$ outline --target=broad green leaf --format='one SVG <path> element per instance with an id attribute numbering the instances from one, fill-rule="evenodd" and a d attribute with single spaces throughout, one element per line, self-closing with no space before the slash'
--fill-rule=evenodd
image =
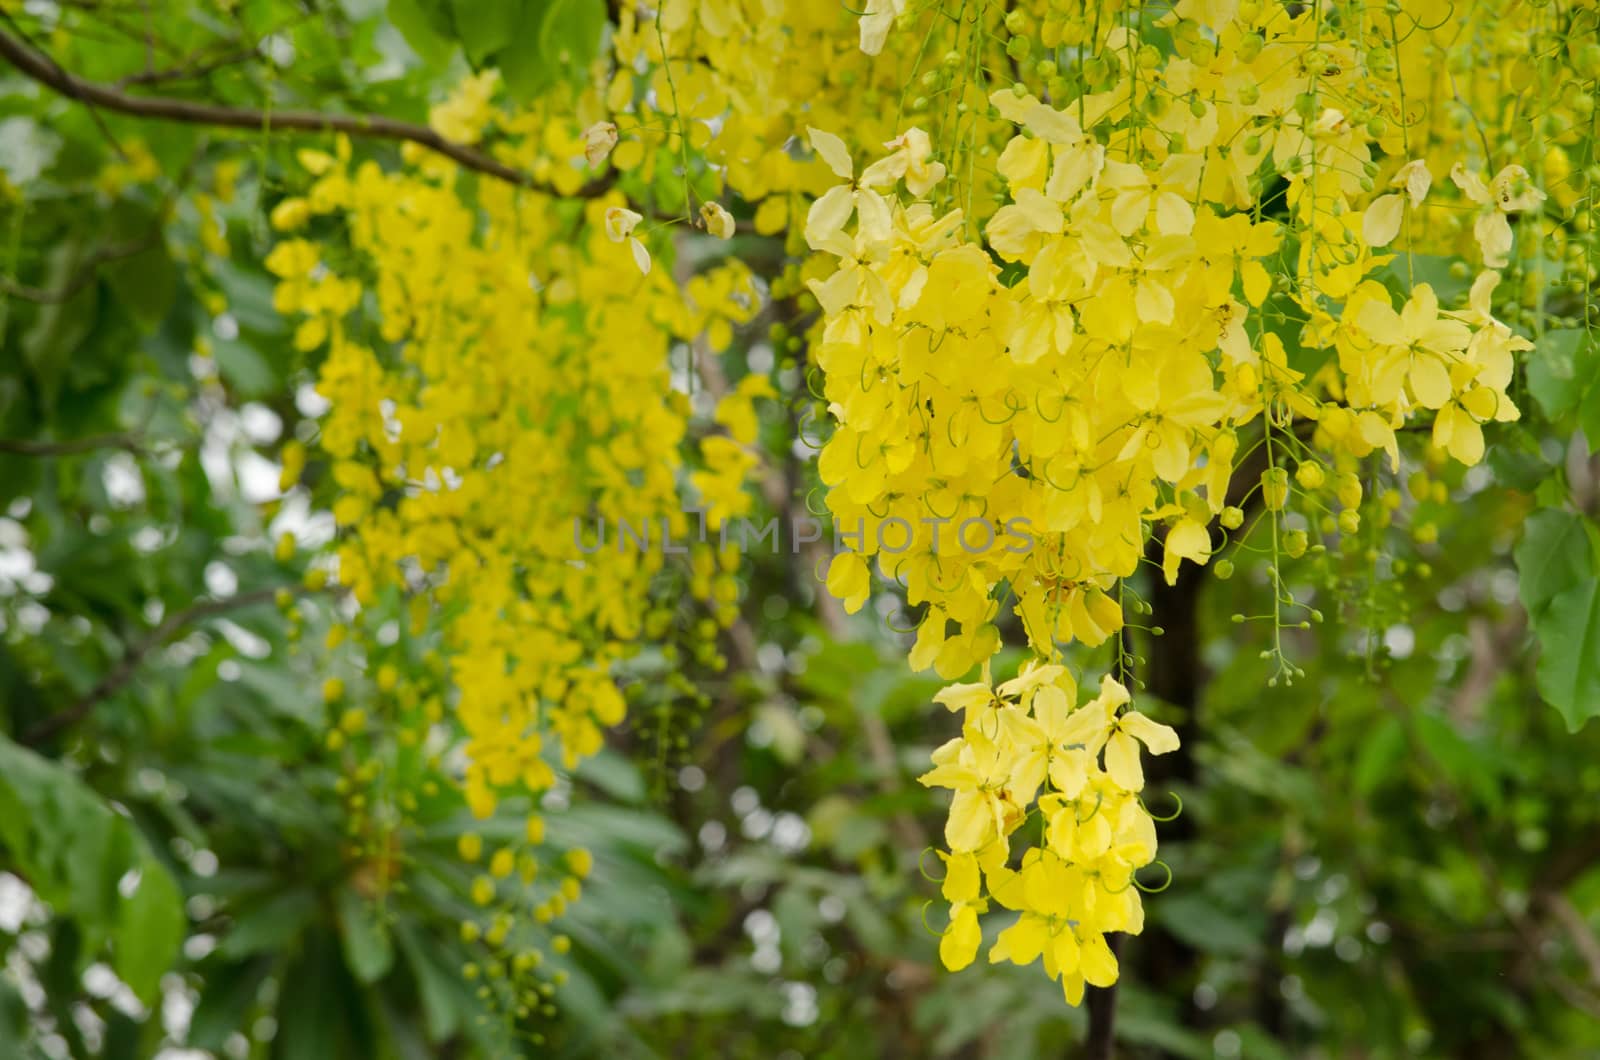
<path id="1" fill-rule="evenodd" d="M 372 983 L 382 978 L 392 968 L 394 953 L 388 930 L 380 909 L 348 887 L 340 888 L 338 896 L 339 927 L 346 962 L 359 982 Z"/>
<path id="2" fill-rule="evenodd" d="M 36 893 L 59 914 L 75 922 L 85 943 L 81 958 L 85 962 L 96 956 L 102 943 L 110 942 L 112 968 L 144 1003 L 153 1002 L 161 976 L 174 961 L 187 926 L 181 894 L 170 872 L 151 850 L 134 824 L 105 804 L 96 793 L 63 767 L 0 737 L 0 841 Z"/>
<path id="3" fill-rule="evenodd" d="M 158 242 L 149 248 L 105 267 L 104 274 L 108 284 L 130 314 L 148 334 L 158 329 L 172 306 L 177 291 L 178 274 L 164 243 Z"/>
<path id="4" fill-rule="evenodd" d="M 282 384 L 271 364 L 252 344 L 237 339 L 227 340 L 214 340 L 213 351 L 220 376 L 235 393 L 244 398 L 260 398 L 276 392 Z"/>
<path id="5" fill-rule="evenodd" d="M 1470 286 L 1470 275 L 1458 276 L 1451 272 L 1460 259 L 1440 255 L 1400 253 L 1384 267 L 1391 287 L 1401 298 L 1407 298 L 1415 285 L 1429 284 L 1442 305 L 1453 306 L 1466 295 Z"/>
<path id="6" fill-rule="evenodd" d="M 1150 903 L 1150 912 L 1174 935 L 1198 949 L 1217 954 L 1246 955 L 1257 951 L 1261 945 L 1262 933 L 1259 926 L 1243 919 L 1200 894 L 1177 894 Z"/>
<path id="7" fill-rule="evenodd" d="M 578 80 L 594 56 L 606 19 L 606 6 L 599 0 L 522 0 L 520 16 L 512 42 L 495 57 L 513 97 L 526 100 L 538 95 L 562 80 Z"/>
<path id="8" fill-rule="evenodd" d="M 647 794 L 645 781 L 638 768 L 625 756 L 611 749 L 604 749 L 596 755 L 581 761 L 576 768 L 576 774 L 580 779 L 592 783 L 611 797 L 621 802 L 635 804 L 643 802 Z"/>
<path id="9" fill-rule="evenodd" d="M 1420 743 L 1431 758 L 1455 785 L 1471 790 L 1481 802 L 1492 807 L 1499 804 L 1499 787 L 1496 781 L 1497 768 L 1502 761 L 1482 746 L 1467 739 L 1447 718 L 1434 713 L 1420 712 L 1415 715 L 1414 729 Z"/>
<path id="10" fill-rule="evenodd" d="M 428 1038 L 437 1043 L 451 1037 L 463 1023 L 471 1018 L 474 1010 L 465 995 L 465 986 L 456 969 L 450 967 L 450 956 L 414 926 L 403 923 L 396 926 L 396 936 L 416 979 Z"/>
<path id="11" fill-rule="evenodd" d="M 176 950 L 187 930 L 182 894 L 170 873 L 151 856 L 140 865 L 138 883 L 127 897 L 121 904 L 113 936 L 113 966 L 124 981 L 143 999 L 156 997 L 161 976 L 173 962 Z"/>
<path id="12" fill-rule="evenodd" d="M 1559 592 L 1597 573 L 1600 568 L 1587 520 L 1575 514 L 1559 510 L 1546 509 L 1535 512 L 1527 521 L 1523 537 L 1514 550 L 1523 604 L 1530 616 L 1537 616 Z"/>
<path id="13" fill-rule="evenodd" d="M 162 234 L 162 219 L 155 211 L 131 199 L 118 201 L 104 221 L 103 239 L 117 247 L 127 248 L 142 247 L 137 253 L 108 262 L 100 268 L 101 275 L 129 314 L 147 334 L 157 331 L 173 304 L 178 286 L 178 275 Z"/>
<path id="14" fill-rule="evenodd" d="M 527 101 L 536 97 L 556 82 L 561 74 L 544 54 L 541 29 L 543 17 L 552 0 L 520 0 L 519 26 L 532 26 L 533 30 L 519 32 L 510 43 L 495 55 L 494 62 L 501 72 L 507 91 L 517 101 Z"/>
<path id="15" fill-rule="evenodd" d="M 258 958 L 244 963 L 211 965 L 204 968 L 203 985 L 199 1000 L 192 1014 L 186 1044 L 194 1048 L 215 1051 L 221 1050 L 229 1035 L 244 1026 L 262 984 L 275 962 L 268 958 Z"/>
<path id="16" fill-rule="evenodd" d="M 1578 408 L 1578 424 L 1587 439 L 1589 450 L 1593 452 L 1600 451 L 1600 352 L 1592 353 L 1584 371 L 1590 382 Z"/>
<path id="17" fill-rule="evenodd" d="M 449 0 L 455 34 L 464 47 L 469 58 L 475 64 L 480 63 L 512 41 L 516 33 L 528 31 L 532 26 L 519 26 L 524 5 L 516 0 L 498 0 L 492 3 L 481 0 Z"/>
<path id="18" fill-rule="evenodd" d="M 1551 331 L 1542 336 L 1533 349 L 1526 354 L 1527 386 L 1549 419 L 1557 419 L 1579 406 L 1593 373 L 1580 371 L 1592 354 L 1585 340 L 1585 333 L 1582 329 L 1571 328 Z"/>
<path id="19" fill-rule="evenodd" d="M 1402 758 L 1405 746 L 1405 731 L 1400 719 L 1389 714 L 1363 738 L 1351 778 L 1355 790 L 1364 797 L 1371 795 L 1390 774 L 1395 763 Z"/>
<path id="20" fill-rule="evenodd" d="M 1562 714 L 1570 731 L 1576 732 L 1592 717 L 1600 714 L 1600 578 L 1592 576 L 1557 593 L 1535 622 L 1535 631 L 1540 643 L 1541 653 L 1537 674 L 1538 687 L 1544 698 Z"/>
<path id="21" fill-rule="evenodd" d="M 69 297 L 40 305 L 29 328 L 21 336 L 22 352 L 44 397 L 42 413 L 52 409 L 61 390 L 63 378 L 76 352 L 93 330 L 101 312 L 98 282 L 94 278 L 82 283 L 79 274 L 86 251 L 82 243 L 73 240 L 53 248 L 49 254 L 45 276 L 39 286 L 52 292 L 76 288 Z"/>
<path id="22" fill-rule="evenodd" d="M 294 889 L 270 895 L 262 902 L 236 914 L 234 923 L 216 951 L 223 956 L 239 957 L 254 953 L 282 950 L 310 925 L 317 912 L 316 899 L 310 890 Z"/>
<path id="23" fill-rule="evenodd" d="M 346 1007 L 336 950 L 329 939 L 313 932 L 304 949 L 285 971 L 277 1012 L 279 1031 L 273 1042 L 274 1056 L 287 1060 L 342 1060 L 349 1053 L 341 1047 L 350 1020 L 359 1019 L 359 1014 Z"/>
<path id="24" fill-rule="evenodd" d="M 442 65 L 448 61 L 453 50 L 454 29 L 448 0 L 389 0 L 388 9 L 389 20 L 423 61 L 431 65 Z M 498 6 L 501 0 L 480 0 L 479 6 Z"/>

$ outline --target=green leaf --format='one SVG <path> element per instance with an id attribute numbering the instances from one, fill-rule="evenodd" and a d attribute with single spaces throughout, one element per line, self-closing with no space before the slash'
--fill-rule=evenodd
<path id="1" fill-rule="evenodd" d="M 1405 746 L 1404 726 L 1396 716 L 1388 715 L 1363 740 L 1355 762 L 1352 778 L 1354 789 L 1364 797 L 1370 796 L 1391 772 L 1394 764 L 1402 758 Z"/>
<path id="2" fill-rule="evenodd" d="M 171 874 L 151 857 L 140 866 L 138 884 L 121 905 L 113 937 L 113 965 L 119 976 L 140 997 L 147 1000 L 156 996 L 161 976 L 172 963 L 187 928 L 182 895 Z"/>
<path id="3" fill-rule="evenodd" d="M 1400 253 L 1384 269 L 1392 279 L 1390 286 L 1402 298 L 1408 298 L 1415 285 L 1428 284 L 1433 290 L 1441 305 L 1453 305 L 1469 291 L 1471 274 L 1460 276 L 1452 274 L 1452 267 L 1459 262 L 1459 258 L 1436 255 Z"/>
<path id="4" fill-rule="evenodd" d="M 511 43 L 495 57 L 511 95 L 520 100 L 531 99 L 564 79 L 574 81 L 581 79 L 596 51 L 606 20 L 606 9 L 601 0 L 523 0 Z"/>
<path id="5" fill-rule="evenodd" d="M 281 390 L 282 383 L 269 360 L 251 344 L 237 339 L 228 340 L 216 339 L 212 348 L 220 376 L 235 393 L 244 398 L 262 398 Z"/>
<path id="6" fill-rule="evenodd" d="M 1495 807 L 1499 802 L 1499 788 L 1495 778 L 1502 761 L 1481 745 L 1468 739 L 1447 719 L 1437 714 L 1419 712 L 1415 717 L 1415 731 L 1420 744 L 1443 771 L 1457 786 L 1468 789 L 1485 805 Z"/>
<path id="7" fill-rule="evenodd" d="M 482 0 L 449 0 L 456 37 L 462 42 L 470 62 L 477 65 L 512 41 L 522 14 L 523 5 L 515 0 L 497 0 L 493 3 Z"/>
<path id="8" fill-rule="evenodd" d="M 81 284 L 70 297 L 40 305 L 31 326 L 21 335 L 22 352 L 44 397 L 42 413 L 52 409 L 60 392 L 64 373 L 73 362 L 73 355 L 93 331 L 100 314 L 99 284 L 92 279 Z M 80 284 L 78 273 L 84 253 L 83 245 L 75 240 L 62 243 L 49 252 L 46 277 L 41 286 L 48 290 L 58 291 Z"/>
<path id="9" fill-rule="evenodd" d="M 59 914 L 75 922 L 84 941 L 82 963 L 96 956 L 102 942 L 110 942 L 112 968 L 144 1003 L 154 1002 L 162 975 L 175 959 L 187 925 L 178 885 L 130 819 L 113 811 L 96 793 L 63 767 L 0 737 L 0 841 L 36 893 Z"/>
<path id="10" fill-rule="evenodd" d="M 1590 576 L 1581 582 L 1558 592 L 1535 622 L 1535 631 L 1541 646 L 1541 656 L 1537 671 L 1537 683 L 1542 696 L 1561 713 L 1570 731 L 1576 732 L 1592 717 L 1600 714 L 1600 578 Z"/>
<path id="11" fill-rule="evenodd" d="M 345 1008 L 336 959 L 330 940 L 313 933 L 304 951 L 291 963 L 284 975 L 283 988 L 277 1008 L 279 1032 L 273 1042 L 274 1056 L 287 1060 L 338 1060 L 347 1053 L 340 1049 L 348 1018 L 357 1015 Z"/>
<path id="12" fill-rule="evenodd" d="M 1211 953 L 1241 955 L 1251 954 L 1259 949 L 1262 936 L 1258 926 L 1221 907 L 1213 901 L 1199 894 L 1180 894 L 1163 897 L 1161 901 L 1151 903 L 1151 910 L 1159 921 L 1175 936 L 1197 948 Z"/>
<path id="13" fill-rule="evenodd" d="M 160 327 L 175 299 L 178 283 L 177 271 L 164 243 L 158 241 L 147 249 L 106 266 L 103 271 L 108 284 L 130 314 L 145 332 L 152 333 Z"/>
<path id="14" fill-rule="evenodd" d="M 425 63 L 437 66 L 448 62 L 453 51 L 454 26 L 445 0 L 388 0 L 388 19 Z M 479 6 L 490 6 L 499 0 L 480 0 Z"/>
<path id="15" fill-rule="evenodd" d="M 1536 512 L 1528 519 L 1523 537 L 1514 550 L 1514 558 L 1518 569 L 1521 597 L 1528 614 L 1536 617 L 1558 593 L 1600 572 L 1600 566 L 1587 520 L 1575 514 L 1559 510 L 1545 509 Z"/>
<path id="16" fill-rule="evenodd" d="M 388 973 L 393 964 L 393 948 L 386 925 L 379 909 L 370 901 L 363 898 L 348 887 L 340 888 L 338 896 L 339 927 L 346 962 L 358 981 L 368 984 L 376 982 Z"/>
<path id="17" fill-rule="evenodd" d="M 609 748 L 579 762 L 575 772 L 579 778 L 593 784 L 615 800 L 626 803 L 637 804 L 643 802 L 647 794 L 645 781 L 638 768 L 625 756 Z"/>
<path id="18" fill-rule="evenodd" d="M 464 994 L 464 982 L 431 940 L 414 927 L 401 922 L 396 928 L 396 936 L 415 975 L 429 1039 L 436 1043 L 446 1040 L 472 1015 L 473 1009 Z"/>
<path id="19" fill-rule="evenodd" d="M 315 896 L 307 889 L 295 889 L 272 895 L 264 901 L 237 914 L 233 925 L 217 949 L 220 956 L 239 957 L 254 953 L 281 950 L 310 925 L 317 911 Z"/>
<path id="20" fill-rule="evenodd" d="M 1591 380 L 1592 372 L 1580 371 L 1592 357 L 1592 352 L 1585 343 L 1586 334 L 1581 328 L 1552 330 L 1541 337 L 1526 359 L 1527 386 L 1549 419 L 1558 419 L 1578 406 Z"/>
<path id="21" fill-rule="evenodd" d="M 186 1045 L 198 1049 L 220 1052 L 229 1035 L 244 1026 L 264 980 L 273 967 L 273 960 L 262 958 L 242 963 L 206 968 L 201 995 L 190 1020 Z"/>
<path id="22" fill-rule="evenodd" d="M 1585 435 L 1591 452 L 1600 451 L 1600 353 L 1591 354 L 1584 372 L 1590 383 L 1578 409 L 1578 423 Z"/>

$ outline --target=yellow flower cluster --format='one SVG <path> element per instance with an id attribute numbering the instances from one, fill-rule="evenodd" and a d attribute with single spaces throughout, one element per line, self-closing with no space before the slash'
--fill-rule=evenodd
<path id="1" fill-rule="evenodd" d="M 988 959 L 1025 965 L 1042 956 L 1046 973 L 1061 982 L 1067 1002 L 1078 1004 L 1086 983 L 1105 987 L 1117 979 L 1117 962 L 1103 935 L 1110 931 L 1139 933 L 1144 911 L 1132 874 L 1155 858 L 1154 822 L 1137 797 L 1144 784 L 1138 744 L 1157 754 L 1177 749 L 1177 733 L 1135 711 L 1117 712 L 1130 701 L 1127 689 L 1108 675 L 1096 697 L 1075 708 L 1076 684 L 1065 666 L 1034 662 L 1015 679 L 991 688 L 986 665 L 984 682 L 948 686 L 935 698 L 950 709 L 963 711 L 963 733 L 933 753 L 934 768 L 921 780 L 954 791 L 945 835 L 950 846 L 942 894 L 951 903 L 950 924 L 940 943 L 941 960 L 954 971 L 971 963 L 981 942 L 980 916 L 992 901 L 1021 915 L 996 940 Z M 1017 870 L 1010 867 L 1010 837 L 1037 801 L 1045 842 L 1025 853 Z"/>
<path id="2" fill-rule="evenodd" d="M 1163 20 L 1174 51 L 1151 49 L 1111 7 L 1098 40 L 1081 23 L 1071 31 L 1095 56 L 1106 88 L 1048 102 L 1019 85 L 992 93 L 992 108 L 1013 130 L 995 161 L 1006 195 L 973 240 L 964 210 L 938 210 L 931 198 L 945 173 L 919 128 L 888 142 L 890 155 L 858 171 L 838 136 L 812 128 L 809 145 L 841 182 L 810 206 L 804 236 L 835 268 L 809 282 L 824 317 L 814 350 L 836 429 L 819 458 L 829 507 L 843 526 L 865 528 L 829 568 L 828 587 L 854 610 L 868 597 L 871 562 L 924 608 L 910 662 L 954 680 L 997 654 L 1003 605 L 1019 615 L 1035 658 L 1014 682 L 950 686 L 939 700 L 965 713 L 962 735 L 939 749 L 924 783 L 954 790 L 947 830 L 951 919 L 940 952 L 952 968 L 971 961 L 989 901 L 1023 913 L 990 950 L 990 960 L 1043 961 L 1075 1003 L 1085 982 L 1107 984 L 1117 973 L 1102 933 L 1141 929 L 1130 873 L 1155 858 L 1154 826 L 1140 802 L 1139 740 L 1154 754 L 1176 748 L 1175 733 L 1129 710 L 1129 689 L 1107 677 L 1099 695 L 1077 710 L 1064 645 L 1101 645 L 1123 626 L 1122 588 L 1159 537 L 1165 580 L 1213 556 L 1212 521 L 1237 528 L 1244 493 L 1258 494 L 1274 533 L 1296 484 L 1308 495 L 1324 486 L 1323 459 L 1334 463 L 1342 529 L 1359 526 L 1357 461 L 1379 450 L 1398 463 L 1396 432 L 1425 415 L 1435 444 L 1468 465 L 1483 456 L 1482 424 L 1518 417 L 1507 392 L 1521 340 L 1489 310 L 1498 273 L 1483 271 L 1466 306 L 1444 310 L 1429 285 L 1416 282 L 1398 306 L 1381 270 L 1395 259 L 1381 250 L 1430 192 L 1429 159 L 1403 160 L 1380 190 L 1372 153 L 1384 130 L 1339 109 L 1378 106 L 1384 85 L 1363 81 L 1365 39 L 1344 5 L 1184 2 Z M 1489 190 L 1458 165 L 1454 183 L 1486 212 L 1477 227 L 1485 263 L 1502 265 L 1511 239 L 1504 217 L 1534 208 L 1542 197 L 1517 167 L 1501 172 Z M 1286 178 L 1287 219 L 1262 216 L 1268 174 Z M 1244 454 L 1264 446 L 1267 466 L 1258 484 L 1232 481 Z M 1046 821 L 1042 843 L 1013 852 L 1011 838 L 1034 811 Z M 1296 369 L 1284 344 L 1328 356 Z"/>
<path id="3" fill-rule="evenodd" d="M 681 576 L 714 613 L 726 621 L 738 592 L 725 558 L 697 539 L 683 496 L 689 401 L 672 383 L 668 353 L 673 345 L 702 339 L 720 348 L 756 308 L 747 271 L 732 261 L 703 276 L 687 302 L 664 270 L 642 276 L 628 261 L 629 251 L 606 237 L 604 215 L 622 202 L 617 194 L 569 210 L 555 196 L 484 181 L 470 203 L 456 191 L 454 169 L 431 161 L 388 173 L 372 162 L 353 165 L 343 144 L 335 154 L 302 153 L 310 187 L 273 211 L 279 228 L 296 229 L 319 217 L 334 216 L 348 243 L 330 249 L 304 238 L 285 239 L 269 256 L 279 311 L 299 316 L 298 347 L 326 350 L 316 388 L 329 404 L 318 439 L 338 488 L 337 577 L 362 605 L 391 588 L 431 603 L 457 696 L 453 712 L 468 736 L 464 790 L 474 814 L 485 817 L 508 785 L 540 793 L 553 783 L 555 758 L 570 766 L 601 748 L 603 729 L 622 721 L 626 705 L 612 666 L 673 621 L 652 590 L 673 557 L 659 547 L 593 547 L 594 529 L 628 526 L 691 544 Z M 481 118 L 483 85 L 475 80 L 435 118 L 460 123 Z M 745 384 L 728 413 L 742 442 L 762 380 Z"/>

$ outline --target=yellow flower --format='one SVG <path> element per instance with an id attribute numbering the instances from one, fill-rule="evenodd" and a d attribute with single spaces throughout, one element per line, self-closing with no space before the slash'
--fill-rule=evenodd
<path id="1" fill-rule="evenodd" d="M 735 234 L 735 221 L 729 212 L 719 204 L 714 202 L 707 202 L 702 205 L 700 211 L 702 219 L 708 232 L 721 239 L 729 239 Z"/>

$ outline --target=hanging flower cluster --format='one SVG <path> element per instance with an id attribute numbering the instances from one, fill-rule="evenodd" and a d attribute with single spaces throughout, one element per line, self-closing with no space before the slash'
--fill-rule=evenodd
<path id="1" fill-rule="evenodd" d="M 1465 305 L 1447 310 L 1426 282 L 1398 298 L 1386 283 L 1389 245 L 1431 190 L 1428 159 L 1402 160 L 1376 200 L 1374 131 L 1339 108 L 1381 105 L 1382 83 L 1363 80 L 1363 50 L 1340 6 L 1182 5 L 1164 23 L 1177 45 L 1169 55 L 1143 45 L 1130 22 L 1113 18 L 1091 47 L 1109 88 L 1047 102 L 1018 85 L 992 93 L 993 111 L 1015 130 L 995 159 L 1005 198 L 973 238 L 973 217 L 937 209 L 930 193 L 946 174 L 919 128 L 886 144 L 887 155 L 858 171 L 839 136 L 812 128 L 810 146 L 842 182 L 812 204 L 804 233 L 810 248 L 836 259 L 834 271 L 809 282 L 824 317 L 815 350 L 836 428 L 819 459 L 829 507 L 843 526 L 864 528 L 829 568 L 828 587 L 853 610 L 868 597 L 872 563 L 923 610 L 910 663 L 950 679 L 991 663 L 1008 609 L 1019 617 L 1035 659 L 1012 682 L 951 685 L 938 700 L 963 714 L 962 734 L 939 749 L 923 782 L 954 792 L 946 831 L 950 920 L 940 953 L 951 968 L 969 963 L 980 941 L 980 915 L 996 904 L 1022 914 L 991 946 L 990 960 L 1043 961 L 1070 1001 L 1117 976 L 1105 931 L 1139 932 L 1143 920 L 1131 873 L 1155 858 L 1155 828 L 1141 801 L 1140 753 L 1174 750 L 1177 734 L 1131 710 L 1129 688 L 1108 676 L 1096 697 L 1079 706 L 1064 646 L 1103 644 L 1124 626 L 1123 598 L 1154 538 L 1166 582 L 1215 554 L 1211 525 L 1239 528 L 1242 503 L 1259 503 L 1291 553 L 1305 551 L 1304 534 L 1280 534 L 1278 518 L 1298 492 L 1309 510 L 1326 489 L 1346 533 L 1359 527 L 1359 460 L 1381 452 L 1398 468 L 1398 433 L 1417 420 L 1431 424 L 1433 442 L 1467 465 L 1483 457 L 1483 424 L 1518 417 L 1508 393 L 1515 351 L 1530 347 L 1489 311 L 1497 272 L 1483 271 Z M 1539 204 L 1523 170 L 1508 167 L 1487 187 L 1455 167 L 1454 184 L 1484 211 L 1475 228 L 1486 266 L 1503 266 L 1511 238 L 1504 219 Z M 1263 216 L 1270 178 L 1284 178 L 1287 216 Z M 1259 481 L 1237 483 L 1238 467 L 1263 448 Z M 1018 830 L 1037 812 L 1045 826 L 1017 849 Z"/>

